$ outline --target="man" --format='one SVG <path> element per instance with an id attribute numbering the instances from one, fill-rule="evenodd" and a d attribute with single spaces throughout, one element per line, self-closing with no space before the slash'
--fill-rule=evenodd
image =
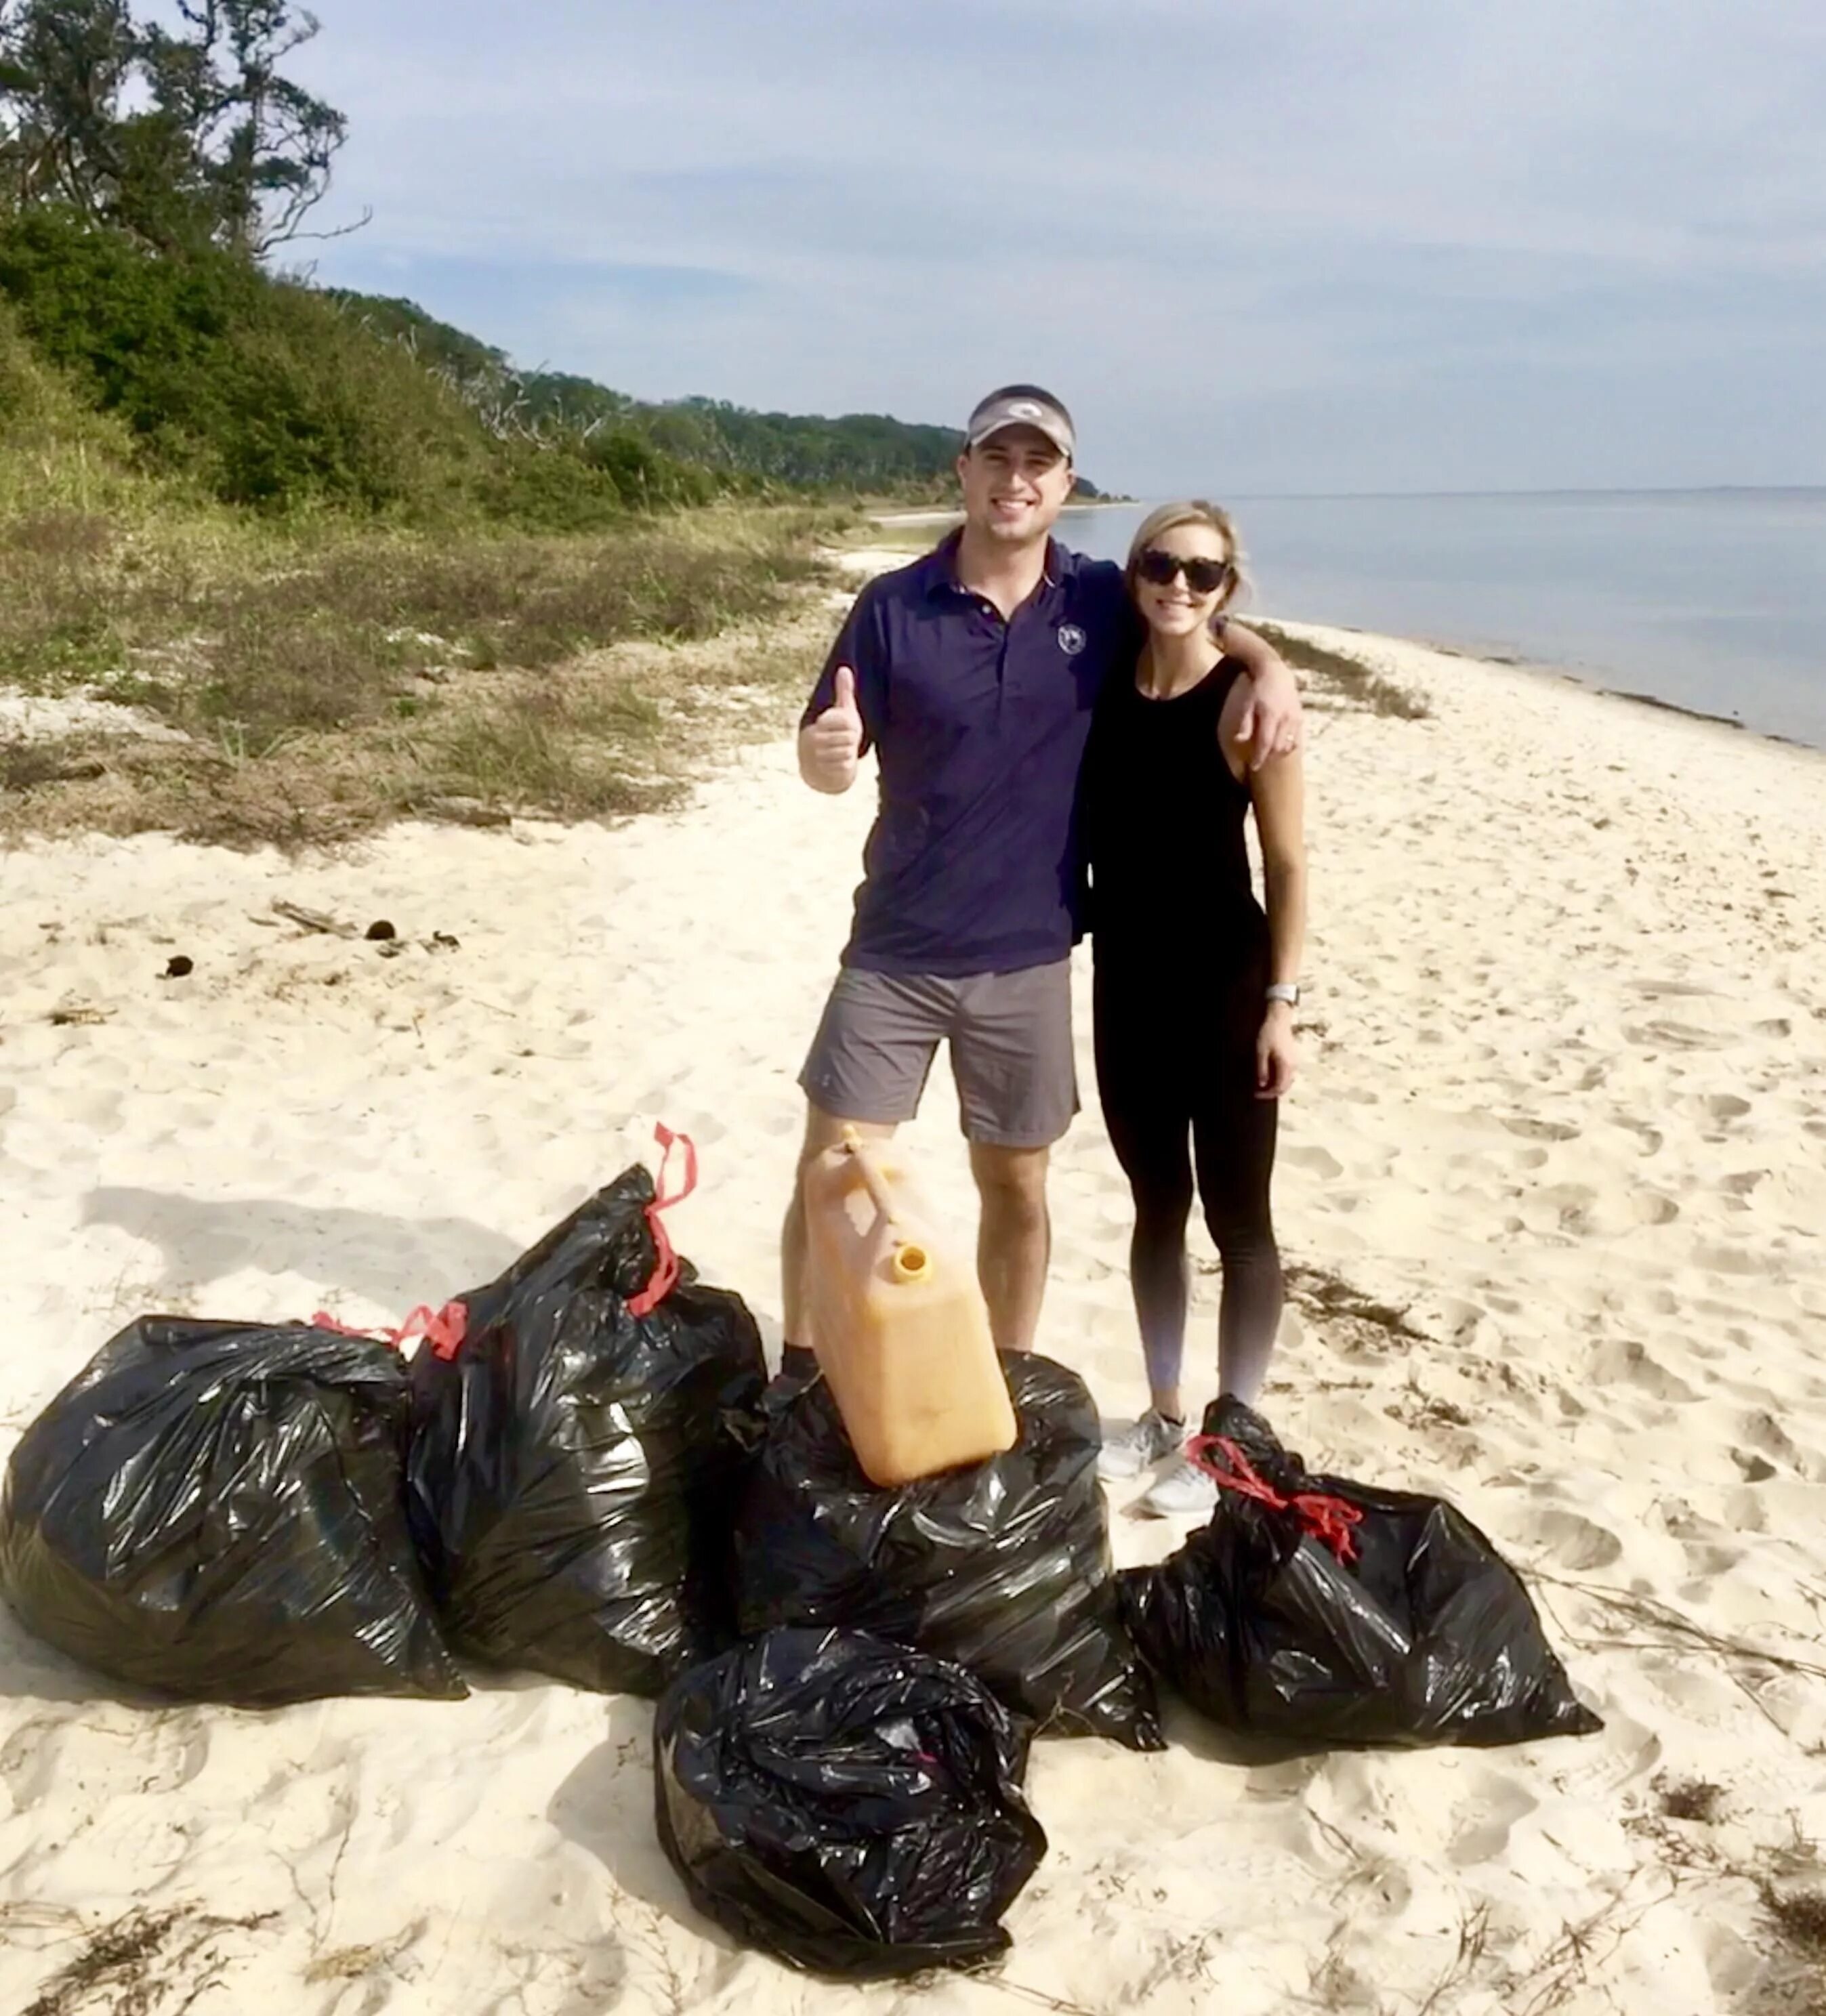
<path id="1" fill-rule="evenodd" d="M 879 757 L 881 798 L 843 962 L 800 1080 L 809 1104 L 799 1168 L 837 1142 L 845 1125 L 883 1138 L 915 1114 L 938 1042 L 949 1041 L 980 1208 L 977 1269 L 999 1348 L 1032 1348 L 1050 1250 L 1045 1187 L 1050 1152 L 1077 1111 L 1068 970 L 1082 905 L 1075 798 L 1093 707 L 1105 679 L 1130 673 L 1139 639 L 1119 567 L 1071 554 L 1049 536 L 1073 486 L 1074 426 L 1062 402 L 1037 386 L 1014 384 L 989 394 L 971 414 L 957 465 L 965 522 L 931 554 L 866 584 L 855 601 L 807 707 L 798 741 L 801 777 L 820 792 L 848 790 L 871 747 Z M 1232 625 L 1224 642 L 1254 680 L 1253 718 L 1244 729 L 1260 760 L 1298 743 L 1299 707 L 1293 677 L 1266 643 Z M 801 1182 L 796 1182 L 783 1234 L 783 1335 L 789 1348 L 810 1345 L 802 1293 L 806 1237 Z"/>

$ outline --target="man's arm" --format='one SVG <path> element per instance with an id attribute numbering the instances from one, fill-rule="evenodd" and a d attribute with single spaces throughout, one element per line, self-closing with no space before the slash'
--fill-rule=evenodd
<path id="1" fill-rule="evenodd" d="M 1226 619 L 1219 640 L 1225 654 L 1241 664 L 1251 682 L 1252 694 L 1237 725 L 1237 738 L 1250 747 L 1249 768 L 1257 771 L 1273 756 L 1291 754 L 1301 746 L 1303 728 L 1302 710 L 1298 684 L 1290 668 L 1266 640 L 1234 621 Z"/>
<path id="2" fill-rule="evenodd" d="M 854 782 L 863 757 L 873 741 L 873 724 L 881 719 L 884 646 L 870 583 L 859 594 L 830 651 L 801 718 L 798 740 L 798 766 L 802 779 L 812 788 L 829 794 L 846 791 Z"/>

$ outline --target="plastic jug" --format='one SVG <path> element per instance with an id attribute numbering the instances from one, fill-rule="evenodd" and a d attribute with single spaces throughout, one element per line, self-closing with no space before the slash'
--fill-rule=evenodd
<path id="1" fill-rule="evenodd" d="M 806 1291 L 813 1348 L 862 1468 L 875 1485 L 891 1486 L 992 1456 L 1014 1446 L 1018 1427 L 975 1276 L 935 1243 L 906 1174 L 846 1129 L 843 1141 L 811 1162 L 804 1177 L 808 1239 Z"/>

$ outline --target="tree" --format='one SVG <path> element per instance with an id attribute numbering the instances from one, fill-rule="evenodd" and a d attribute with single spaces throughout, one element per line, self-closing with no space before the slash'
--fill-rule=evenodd
<path id="1" fill-rule="evenodd" d="M 124 0 L 27 0 L 0 15 L 0 97 L 7 117 L 3 148 L 10 195 L 21 207 L 42 202 L 63 203 L 92 221 L 105 219 L 113 207 L 123 165 L 121 99 L 136 60 L 135 29 Z"/>
<path id="2" fill-rule="evenodd" d="M 154 103 L 176 121 L 188 135 L 207 190 L 215 237 L 230 249 L 257 257 L 303 234 L 304 219 L 328 193 L 333 160 L 348 137 L 345 116 L 279 73 L 283 59 L 320 32 L 317 18 L 285 0 L 173 0 L 184 28 L 172 34 L 153 25 L 139 31 L 140 56 Z"/>
<path id="3" fill-rule="evenodd" d="M 135 20 L 128 0 L 0 0 L 0 185 L 16 207 L 59 203 L 91 222 L 121 227 L 160 250 L 210 241 L 256 259 L 301 234 L 307 215 L 327 194 L 334 157 L 347 138 L 344 115 L 279 74 L 283 59 L 319 31 L 316 19 L 285 0 L 173 0 L 179 24 L 175 30 Z"/>

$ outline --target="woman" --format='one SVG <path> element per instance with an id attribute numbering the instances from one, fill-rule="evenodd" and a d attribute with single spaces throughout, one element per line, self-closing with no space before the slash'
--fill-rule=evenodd
<path id="1" fill-rule="evenodd" d="M 1188 1294 L 1186 1229 L 1195 1186 L 1223 1267 L 1217 1356 L 1219 1391 L 1254 1404 L 1262 1385 L 1283 1304 L 1283 1280 L 1269 1206 L 1278 1100 L 1292 1082 L 1296 1060 L 1293 1021 L 1305 922 L 1302 768 L 1298 754 L 1273 758 L 1253 772 L 1235 732 L 1248 688 L 1222 649 L 1223 612 L 1240 587 L 1237 536 L 1228 514 L 1200 501 L 1162 506 L 1143 523 L 1129 553 L 1126 580 L 1146 632 L 1133 679 L 1116 679 L 1100 705 L 1085 772 L 1085 841 L 1092 874 L 1096 1064 L 1106 1125 L 1135 1199 L 1130 1273 L 1151 1399 L 1141 1420 L 1107 1438 L 1100 1468 L 1106 1477 L 1127 1478 L 1181 1449 L 1187 1428 L 1180 1381 Z M 1216 1494 L 1210 1481 L 1183 1457 L 1141 1499 L 1142 1510 L 1163 1515 L 1208 1512 Z M 1266 913 L 1255 899 L 1244 826 L 1252 808 L 1263 860 Z"/>

